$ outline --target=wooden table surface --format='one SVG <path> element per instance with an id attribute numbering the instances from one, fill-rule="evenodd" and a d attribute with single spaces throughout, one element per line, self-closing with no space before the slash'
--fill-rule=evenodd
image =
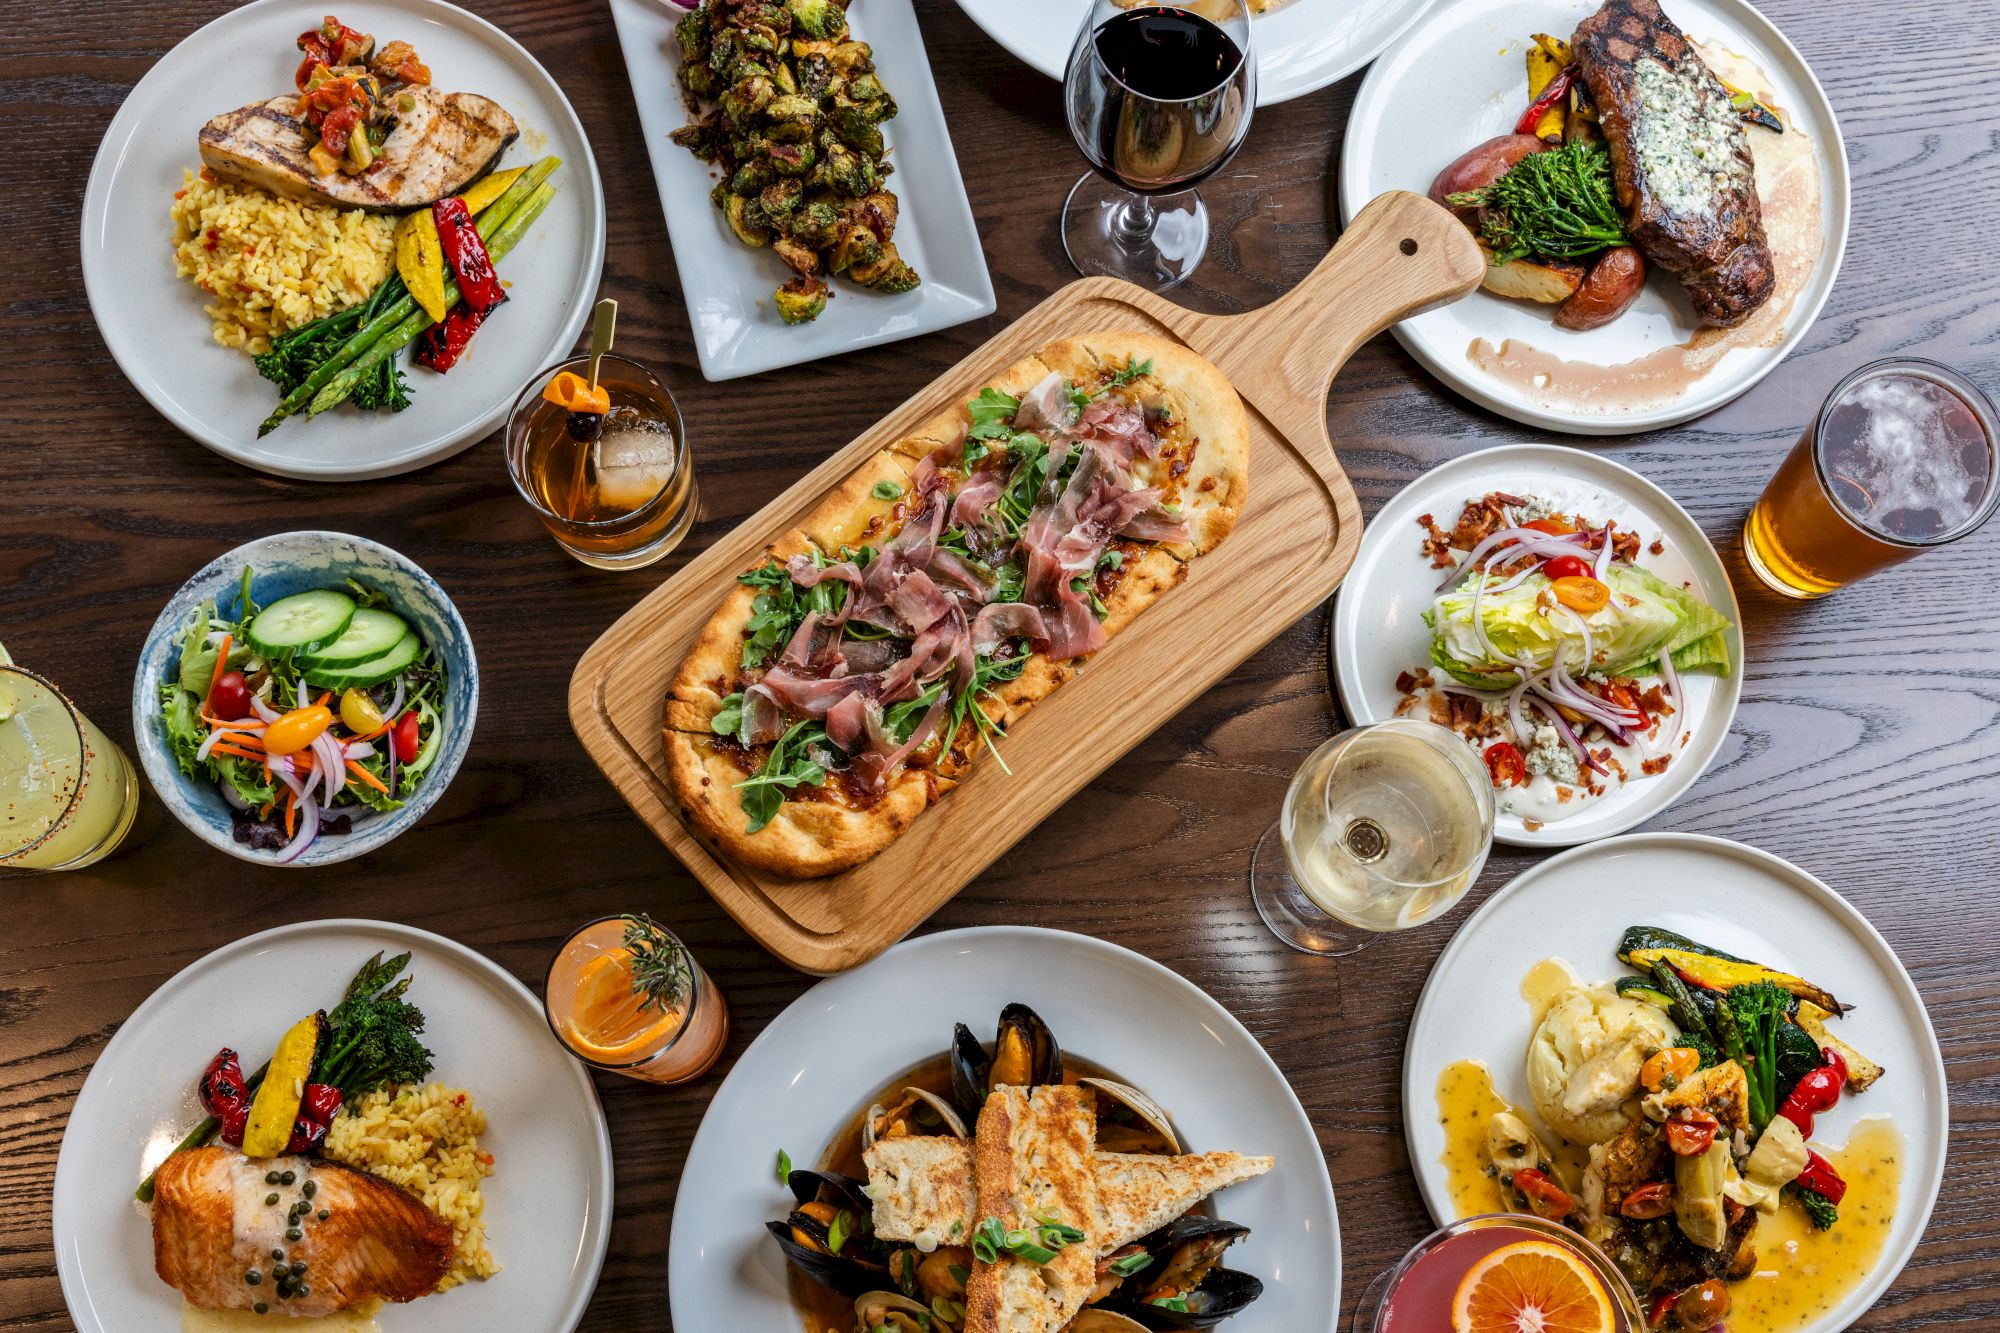
<path id="1" fill-rule="evenodd" d="M 439 931 L 483 950 L 534 986 L 565 932 L 600 913 L 645 909 L 678 929 L 726 991 L 737 1021 L 723 1065 L 698 1085 L 669 1090 L 599 1079 L 618 1159 L 614 1232 L 587 1329 L 667 1329 L 667 1232 L 682 1160 L 717 1079 L 749 1040 L 812 981 L 777 964 L 720 912 L 622 804 L 572 740 L 563 701 L 575 657 L 669 569 L 619 575 L 589 571 L 558 554 L 510 488 L 494 439 L 411 477 L 343 486 L 294 483 L 241 470 L 178 435 L 126 384 L 96 332 L 78 271 L 78 210 L 92 154 L 116 107 L 157 56 L 227 7 L 214 0 L 138 0 L 108 9 L 0 1 L 0 105 L 14 185 L 0 193 L 0 229 L 14 258 L 0 266 L 0 470 L 0 634 L 18 658 L 52 676 L 122 744 L 134 661 L 156 610 L 207 559 L 252 536 L 309 525 L 362 533 L 403 549 L 451 591 L 477 642 L 485 679 L 479 730 L 464 768 L 422 825 L 371 858 L 312 874 L 250 869 L 202 845 L 150 799 L 128 849 L 89 872 L 7 882 L 0 892 L 0 1329 L 69 1328 L 51 1251 L 50 1194 L 67 1114 L 85 1074 L 126 1015 L 177 968 L 246 932 L 323 916 L 383 917 Z M 1835 885 L 1885 933 L 1925 993 L 1951 1075 L 1952 1141 L 1945 1190 L 1911 1266 L 1858 1328 L 2000 1327 L 2000 977 L 1989 956 L 2000 903 L 1999 529 L 1808 607 L 1767 595 L 1742 565 L 1738 530 L 1749 505 L 1831 383 L 1860 362 L 1899 351 L 1946 360 L 2000 393 L 2000 271 L 1987 252 L 2000 206 L 2000 44 L 1997 0 L 1773 0 L 1764 7 L 1816 69 L 1842 119 L 1854 178 L 1852 239 L 1829 306 L 1792 356 L 1744 399 L 1688 427 L 1597 445 L 1686 504 L 1726 557 L 1742 601 L 1750 664 L 1736 726 L 1709 774 L 1651 826 L 1738 838 L 1788 858 Z M 1298 761 L 1332 730 L 1325 607 L 1296 624 L 1021 842 L 925 928 L 1033 921 L 1091 933 L 1157 958 L 1212 993 L 1262 1040 L 1312 1114 L 1341 1205 L 1347 1311 L 1369 1279 L 1430 1228 L 1406 1160 L 1397 1096 L 1403 1033 L 1424 975 L 1465 911 L 1343 961 L 1312 959 L 1277 946 L 1249 907 L 1245 866 Z M 685 408 L 704 501 L 690 550 L 708 542 L 1071 275 L 1057 237 L 1056 210 L 1082 167 L 1060 115 L 1059 89 L 988 41 L 948 0 L 918 0 L 922 26 L 999 297 L 999 314 L 974 325 L 764 378 L 709 385 L 696 372 L 685 308 L 609 14 L 586 0 L 477 3 L 560 79 L 593 139 L 611 216 L 603 292 L 621 300 L 620 349 L 667 370 Z M 1219 222 L 1209 264 L 1185 299 L 1221 310 L 1261 304 L 1294 283 L 1330 245 L 1338 148 L 1358 77 L 1259 115 L 1243 154 L 1204 190 Z M 1334 386 L 1328 427 L 1369 511 L 1430 465 L 1472 450 L 1538 437 L 1452 397 L 1385 336 L 1362 349 Z M 1475 902 L 1538 859 L 1502 847 L 1485 868 Z"/>

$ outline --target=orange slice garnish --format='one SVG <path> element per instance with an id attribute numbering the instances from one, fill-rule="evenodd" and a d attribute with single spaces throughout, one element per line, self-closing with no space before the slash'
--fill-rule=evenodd
<path id="1" fill-rule="evenodd" d="M 1453 1333 L 1616 1333 L 1617 1319 L 1611 1297 L 1597 1274 L 1581 1256 L 1567 1247 L 1549 1241 L 1531 1240 L 1512 1243 L 1492 1252 L 1467 1272 L 1460 1284 L 1453 1303 Z"/>
<path id="2" fill-rule="evenodd" d="M 595 956 L 580 969 L 576 979 L 570 1012 L 561 1023 L 576 1053 L 603 1063 L 621 1063 L 638 1058 L 649 1046 L 673 1032 L 685 1017 L 678 1009 L 665 1011 L 642 1004 L 643 997 L 633 990 L 628 956 L 622 949 Z"/>

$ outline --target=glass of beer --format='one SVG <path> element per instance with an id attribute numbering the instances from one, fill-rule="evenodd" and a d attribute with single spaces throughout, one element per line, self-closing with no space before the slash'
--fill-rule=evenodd
<path id="1" fill-rule="evenodd" d="M 1260 839 L 1252 864 L 1252 898 L 1265 923 L 1283 942 L 1303 952 L 1332 956 L 1358 952 L 1377 934 L 1420 926 L 1454 907 L 1476 879 L 1490 851 L 1494 813 L 1491 783 L 1476 752 L 1453 732 L 1423 719 L 1399 718 L 1346 731 L 1324 743 L 1303 763 L 1287 791 L 1279 820 Z"/>
<path id="2" fill-rule="evenodd" d="M 2000 429 L 1992 402 L 1965 377 L 1943 365 L 1915 358 L 1891 358 L 1860 367 L 1837 385 L 1751 511 L 1745 530 L 1745 554 L 1753 570 L 1774 591 L 1798 599 L 1817 598 L 1879 570 L 1971 534 L 1988 519 L 2000 498 Z"/>
<path id="3" fill-rule="evenodd" d="M 682 417 L 671 393 L 649 370 L 624 358 L 605 354 L 598 365 L 598 386 L 608 393 L 610 410 L 604 414 L 570 412 L 543 396 L 543 390 L 562 372 L 588 377 L 591 358 L 582 355 L 549 367 L 524 386 L 507 426 L 506 450 L 511 479 L 559 545 L 578 561 L 601 569 L 627 569 L 648 566 L 674 551 L 692 525 L 699 505 Z"/>
<path id="4" fill-rule="evenodd" d="M 132 827 L 139 805 L 136 779 L 130 760 L 49 681 L 9 662 L 0 650 L 0 869 L 61 870 L 88 866 L 113 852 Z"/>
<path id="5" fill-rule="evenodd" d="M 545 1012 L 552 1031 L 572 1053 L 592 1067 L 651 1083 L 676 1085 L 698 1077 L 712 1067 L 727 1045 L 729 1019 L 723 996 L 678 938 L 642 914 L 603 917 L 580 928 L 560 947 L 545 981 Z"/>

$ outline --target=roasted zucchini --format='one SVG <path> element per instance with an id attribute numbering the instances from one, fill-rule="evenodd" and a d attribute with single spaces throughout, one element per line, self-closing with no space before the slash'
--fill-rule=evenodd
<path id="1" fill-rule="evenodd" d="M 1686 984 L 1719 991 L 1754 982 L 1770 982 L 1802 1000 L 1810 1000 L 1832 1013 L 1843 1013 L 1846 1008 L 1828 991 L 1803 978 L 1713 949 L 1672 931 L 1650 926 L 1632 926 L 1625 931 L 1616 954 L 1621 961 L 1640 971 L 1652 972 L 1655 962 L 1665 962 Z"/>

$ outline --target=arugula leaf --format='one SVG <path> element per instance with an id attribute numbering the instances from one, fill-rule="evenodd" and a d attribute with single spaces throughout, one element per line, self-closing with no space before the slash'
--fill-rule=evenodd
<path id="1" fill-rule="evenodd" d="M 714 734 L 728 736 L 738 736 L 742 722 L 743 695 L 740 690 L 725 697 L 718 712 L 711 718 L 711 729 Z"/>
<path id="2" fill-rule="evenodd" d="M 1108 610 L 1095 592 L 1089 576 L 1079 576 L 1071 580 L 1070 590 L 1086 597 L 1093 612 L 1100 620 L 1108 616 Z"/>
<path id="3" fill-rule="evenodd" d="M 978 396 L 967 405 L 972 418 L 967 438 L 975 440 L 996 439 L 1009 433 L 1009 424 L 1020 406 L 1020 400 L 989 386 L 982 389 Z"/>
<path id="4" fill-rule="evenodd" d="M 1154 364 L 1151 358 L 1135 363 L 1129 358 L 1125 367 L 1114 375 L 1106 387 L 1122 387 L 1141 377 L 1152 373 Z"/>
<path id="5" fill-rule="evenodd" d="M 804 719 L 792 725 L 773 745 L 770 754 L 757 774 L 735 785 L 743 794 L 741 799 L 748 821 L 747 832 L 753 834 L 762 830 L 779 813 L 787 793 L 801 786 L 822 786 L 826 778 L 825 768 L 810 756 L 813 746 L 826 744 L 825 726 L 817 719 Z"/>

